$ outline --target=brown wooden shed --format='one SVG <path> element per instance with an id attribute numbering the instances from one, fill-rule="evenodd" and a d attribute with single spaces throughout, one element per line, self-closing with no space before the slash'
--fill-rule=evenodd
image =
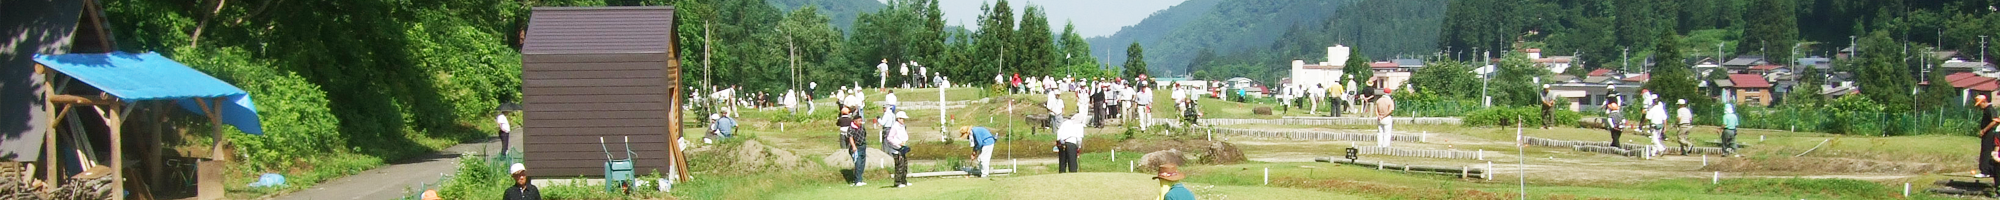
<path id="1" fill-rule="evenodd" d="M 622 139 L 629 136 L 631 148 L 638 153 L 634 171 L 639 174 L 669 174 L 669 170 L 685 172 L 685 166 L 669 167 L 669 159 L 682 160 L 670 138 L 677 137 L 680 129 L 679 90 L 680 70 L 674 43 L 674 9 L 670 7 L 539 7 L 533 9 L 523 43 L 524 147 L 524 161 L 531 177 L 552 177 L 602 176 L 606 156 L 598 141 L 602 136 L 619 159 L 624 159 Z"/>

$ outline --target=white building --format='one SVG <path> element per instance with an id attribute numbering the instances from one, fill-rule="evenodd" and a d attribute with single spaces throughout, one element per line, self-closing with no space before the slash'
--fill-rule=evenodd
<path id="1" fill-rule="evenodd" d="M 1340 45 L 1328 47 L 1327 61 L 1310 65 L 1302 60 L 1294 60 L 1291 65 L 1290 83 L 1296 85 L 1310 86 L 1315 85 L 1324 85 L 1329 86 L 1337 83 L 1341 83 L 1343 71 L 1344 63 L 1349 57 L 1351 48 Z"/>

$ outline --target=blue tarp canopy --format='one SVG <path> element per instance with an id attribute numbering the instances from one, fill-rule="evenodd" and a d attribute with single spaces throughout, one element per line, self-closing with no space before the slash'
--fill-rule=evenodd
<path id="1" fill-rule="evenodd" d="M 223 99 L 219 109 L 222 122 L 236 127 L 243 132 L 255 135 L 263 134 L 254 104 L 246 91 L 156 53 L 137 54 L 120 52 L 98 54 L 72 54 L 52 55 L 38 54 L 33 57 L 36 62 L 118 97 L 121 101 L 134 102 L 152 100 L 171 100 L 185 109 L 199 114 L 206 115 L 194 99 L 201 98 L 213 100 L 217 98 Z"/>

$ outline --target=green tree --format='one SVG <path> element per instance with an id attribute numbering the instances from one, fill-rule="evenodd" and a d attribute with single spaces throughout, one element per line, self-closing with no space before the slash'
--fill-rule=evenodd
<path id="1" fill-rule="evenodd" d="M 975 37 L 975 45 L 979 50 L 977 55 L 986 56 L 992 56 L 997 59 L 981 59 L 980 69 L 992 70 L 1005 73 L 1020 73 L 1024 75 L 1049 75 L 1043 74 L 1028 73 L 1019 66 L 1026 66 L 1019 63 L 1011 62 L 1006 59 L 1020 55 L 1009 55 L 1014 47 L 1015 23 L 1012 9 L 1007 0 L 1000 0 L 990 6 L 982 5 L 983 14 L 979 18 L 980 25 Z"/>
<path id="2" fill-rule="evenodd" d="M 1912 100 L 1915 80 L 1908 65 L 1902 61 L 1905 57 L 1900 50 L 1901 46 L 1891 39 L 1889 32 L 1884 30 L 1876 30 L 1860 40 L 1861 47 L 1859 73 L 1854 73 L 1857 77 L 1861 93 L 1874 102 L 1880 103 L 1889 111 L 1895 112 L 1908 111 Z"/>
<path id="3" fill-rule="evenodd" d="M 1134 41 L 1126 50 L 1127 54 L 1126 61 L 1124 64 L 1126 77 L 1136 77 L 1139 75 L 1150 74 L 1144 58 L 1144 51 L 1140 44 Z"/>
<path id="4" fill-rule="evenodd" d="M 1465 99 L 1477 99 L 1481 80 L 1471 71 L 1475 68 L 1467 63 L 1454 60 L 1443 60 L 1429 63 L 1424 67 L 1413 73 L 1410 80 L 1419 90 L 1452 98 Z"/>
<path id="5" fill-rule="evenodd" d="M 1038 6 L 1025 6 L 1025 10 L 1020 22 L 1020 26 L 1013 44 L 1016 48 L 1012 52 L 1008 58 L 1019 65 L 1023 73 L 1045 75 L 1056 73 L 1059 66 L 1058 60 L 1066 59 L 1065 56 L 1078 56 L 1076 55 L 1062 55 L 1057 52 L 1055 41 L 1043 9 Z"/>
<path id="6" fill-rule="evenodd" d="M 1696 77 L 1690 65 L 1685 62 L 1678 43 L 1682 38 L 1668 30 L 1659 35 L 1657 40 L 1659 43 L 1654 50 L 1653 62 L 1656 64 L 1648 75 L 1650 79 L 1643 87 L 1659 95 L 1662 102 L 1671 103 L 1677 100 L 1686 100 L 1692 103 L 1703 102 L 1709 98 L 1698 91 Z"/>
<path id="7" fill-rule="evenodd" d="M 1796 6 L 1792 4 L 1790 0 L 1754 0 L 1749 8 L 1754 12 L 1744 12 L 1744 18 L 1747 23 L 1744 29 L 1742 44 L 1737 46 L 1736 52 L 1748 52 L 1755 55 L 1764 55 L 1772 60 L 1789 60 L 1791 48 L 1796 41 L 1798 33 L 1796 16 L 1793 11 Z"/>
<path id="8" fill-rule="evenodd" d="M 1356 84 L 1370 84 L 1368 83 L 1362 83 L 1374 77 L 1374 73 L 1368 63 L 1373 62 L 1365 55 L 1361 54 L 1359 50 L 1350 49 L 1351 53 L 1349 59 L 1344 61 L 1343 74 L 1347 76 L 1346 78 L 1354 80 Z"/>

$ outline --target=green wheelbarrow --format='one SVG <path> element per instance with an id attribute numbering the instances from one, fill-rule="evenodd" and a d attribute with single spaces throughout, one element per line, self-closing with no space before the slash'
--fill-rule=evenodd
<path id="1" fill-rule="evenodd" d="M 605 190 L 607 193 L 622 194 L 629 194 L 629 190 L 633 185 L 635 180 L 634 167 L 634 160 L 636 153 L 631 150 L 629 143 L 629 136 L 624 136 L 625 152 L 628 156 L 624 159 L 615 159 L 613 154 L 608 151 L 608 147 L 605 143 L 604 138 L 600 136 L 600 145 L 608 158 L 604 165 L 604 176 Z"/>

